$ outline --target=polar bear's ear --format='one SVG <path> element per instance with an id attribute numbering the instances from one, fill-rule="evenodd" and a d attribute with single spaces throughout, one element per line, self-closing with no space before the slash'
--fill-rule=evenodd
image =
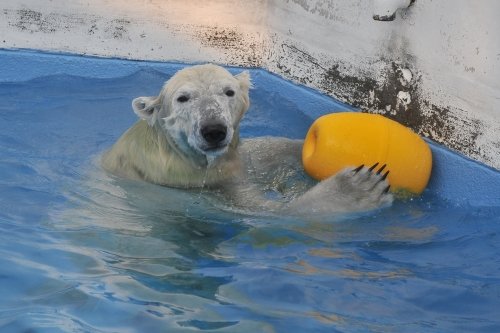
<path id="1" fill-rule="evenodd" d="M 248 92 L 251 87 L 252 89 L 252 85 L 249 72 L 246 70 L 234 76 L 239 81 L 240 87 L 244 92 Z"/>
<path id="2" fill-rule="evenodd" d="M 142 119 L 146 120 L 150 126 L 153 126 L 156 121 L 157 116 L 158 112 L 157 110 L 160 105 L 159 98 L 155 96 L 149 97 L 141 97 L 135 98 L 132 102 L 132 106 L 135 113 Z"/>
<path id="3" fill-rule="evenodd" d="M 239 82 L 240 88 L 243 94 L 242 95 L 244 105 L 244 109 L 243 112 L 244 112 L 248 109 L 250 104 L 249 97 L 249 89 L 252 88 L 252 85 L 249 72 L 246 70 L 234 76 Z"/>

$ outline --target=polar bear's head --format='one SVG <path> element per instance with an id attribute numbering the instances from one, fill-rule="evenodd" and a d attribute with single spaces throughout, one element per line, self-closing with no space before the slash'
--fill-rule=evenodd
<path id="1" fill-rule="evenodd" d="M 132 104 L 135 112 L 139 117 L 147 121 L 150 126 L 161 128 L 171 145 L 180 152 L 198 164 L 204 165 L 225 154 L 231 147 L 235 147 L 238 140 L 238 130 L 240 121 L 249 106 L 249 89 L 251 85 L 249 73 L 245 71 L 235 76 L 222 67 L 210 64 L 206 64 L 186 68 L 178 72 L 164 84 L 159 96 L 149 97 L 139 97 L 133 100 Z"/>

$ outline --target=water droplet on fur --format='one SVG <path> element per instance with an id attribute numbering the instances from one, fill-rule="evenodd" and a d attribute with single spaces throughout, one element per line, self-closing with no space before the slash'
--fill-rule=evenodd
<path id="1" fill-rule="evenodd" d="M 207 163 L 207 168 L 208 168 L 212 167 L 215 163 L 217 157 L 215 156 L 208 155 L 207 157 L 206 155 Z"/>

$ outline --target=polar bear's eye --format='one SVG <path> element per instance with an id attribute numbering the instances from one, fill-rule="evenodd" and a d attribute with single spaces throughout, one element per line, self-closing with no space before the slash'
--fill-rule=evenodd
<path id="1" fill-rule="evenodd" d="M 225 92 L 226 96 L 230 97 L 234 96 L 235 93 L 234 90 L 229 89 Z"/>
<path id="2" fill-rule="evenodd" d="M 189 99 L 189 97 L 185 95 L 182 95 L 177 98 L 177 102 L 183 103 L 188 101 Z"/>

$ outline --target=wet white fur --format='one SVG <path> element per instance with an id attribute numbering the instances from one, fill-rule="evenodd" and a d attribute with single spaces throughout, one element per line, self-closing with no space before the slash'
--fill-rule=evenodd
<path id="1" fill-rule="evenodd" d="M 226 200 L 237 206 L 250 209 L 284 210 L 295 213 L 313 213 L 326 214 L 367 210 L 390 204 L 393 196 L 384 192 L 387 182 L 365 168 L 358 172 L 349 168 L 309 188 L 301 185 L 285 186 L 288 176 L 303 174 L 300 158 L 302 141 L 280 138 L 259 138 L 239 141 L 239 123 L 249 106 L 250 77 L 246 71 L 234 76 L 220 66 L 208 64 L 190 67 L 177 72 L 164 86 L 158 96 L 135 98 L 132 104 L 134 111 L 141 119 L 122 136 L 109 151 L 103 155 L 102 164 L 106 170 L 123 177 L 143 180 L 161 185 L 184 188 L 212 188 L 224 194 Z M 216 121 L 227 126 L 227 135 L 218 149 L 207 149 L 207 144 L 200 132 L 200 127 L 208 121 Z M 287 186 L 292 189 L 283 195 L 284 200 L 266 199 L 264 189 L 275 188 L 279 191 Z M 178 98 L 182 96 L 189 97 L 187 101 Z M 231 89 L 235 95 L 225 93 Z M 304 179 L 299 175 L 297 180 Z"/>

